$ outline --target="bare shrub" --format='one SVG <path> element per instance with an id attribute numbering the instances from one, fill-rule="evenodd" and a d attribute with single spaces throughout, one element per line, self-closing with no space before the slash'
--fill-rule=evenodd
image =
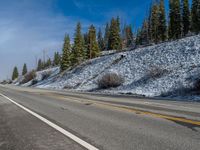
<path id="1" fill-rule="evenodd" d="M 30 72 L 25 75 L 24 78 L 20 83 L 20 84 L 24 84 L 32 80 L 36 77 L 36 74 L 34 70 Z"/>
<path id="2" fill-rule="evenodd" d="M 158 67 L 153 67 L 152 69 L 151 67 L 151 71 L 150 69 L 148 74 L 150 78 L 156 79 L 161 77 L 167 73 L 168 73 L 168 70 L 166 69 L 162 69 Z"/>
<path id="3" fill-rule="evenodd" d="M 105 89 L 113 87 L 117 87 L 123 84 L 124 80 L 121 75 L 116 74 L 118 73 L 111 72 L 109 73 L 107 73 L 101 77 L 102 78 L 98 80 L 98 84 L 99 88 L 101 88 Z"/>

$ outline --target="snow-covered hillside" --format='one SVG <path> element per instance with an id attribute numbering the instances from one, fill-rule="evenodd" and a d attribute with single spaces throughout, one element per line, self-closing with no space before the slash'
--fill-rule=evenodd
<path id="1" fill-rule="evenodd" d="M 186 38 L 176 41 L 163 43 L 158 45 L 152 46 L 124 52 L 108 55 L 88 61 L 73 69 L 74 70 L 66 71 L 63 75 L 59 75 L 58 72 L 46 80 L 39 82 L 36 87 L 44 88 L 63 89 L 63 88 L 80 90 L 87 91 L 93 91 L 98 89 L 97 82 L 102 75 L 109 71 L 117 72 L 119 74 L 124 78 L 124 82 L 122 86 L 115 88 L 103 90 L 103 92 L 136 94 L 148 96 L 156 96 L 173 94 L 182 95 L 181 91 L 184 91 L 184 89 L 191 89 L 200 77 L 200 35 Z"/>
<path id="2" fill-rule="evenodd" d="M 12 82 L 15 85 L 25 86 L 24 87 L 32 86 L 36 87 L 41 85 L 46 84 L 50 81 L 51 84 L 52 80 L 53 79 L 58 76 L 60 72 L 60 68 L 58 67 L 53 67 L 51 68 L 36 72 L 35 74 L 35 78 L 31 80 L 26 83 L 22 83 L 23 79 L 24 81 L 25 76 L 21 76 L 17 78 L 19 79 L 17 79 Z M 35 83 L 33 86 L 33 82 L 35 81 Z"/>
<path id="3" fill-rule="evenodd" d="M 50 84 L 58 77 L 60 72 L 60 68 L 58 67 L 52 67 L 54 68 L 50 68 L 42 71 L 36 72 L 36 77 L 35 79 L 38 83 L 32 86 L 37 87 L 47 84 Z"/>

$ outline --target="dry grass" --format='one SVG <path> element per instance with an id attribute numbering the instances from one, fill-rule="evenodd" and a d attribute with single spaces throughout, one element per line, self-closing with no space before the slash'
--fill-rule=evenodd
<path id="1" fill-rule="evenodd" d="M 148 76 L 151 78 L 156 79 L 161 77 L 167 73 L 168 73 L 168 70 L 159 68 L 157 67 L 153 67 L 153 69 L 152 67 L 150 71 L 149 69 Z"/>
<path id="2" fill-rule="evenodd" d="M 32 80 L 36 77 L 36 72 L 34 70 L 30 72 L 25 75 L 23 80 L 22 80 L 20 84 L 24 84 Z"/>

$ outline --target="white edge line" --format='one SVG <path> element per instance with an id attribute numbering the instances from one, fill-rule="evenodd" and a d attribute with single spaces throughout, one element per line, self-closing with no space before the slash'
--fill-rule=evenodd
<path id="1" fill-rule="evenodd" d="M 99 149 L 84 141 L 78 137 L 69 132 L 57 125 L 43 117 L 36 113 L 30 110 L 14 101 L 8 97 L 0 93 L 0 95 L 7 99 L 16 105 L 24 110 L 37 118 L 48 125 L 55 129 L 69 138 L 76 142 L 84 147 L 89 150 L 99 150 Z"/>

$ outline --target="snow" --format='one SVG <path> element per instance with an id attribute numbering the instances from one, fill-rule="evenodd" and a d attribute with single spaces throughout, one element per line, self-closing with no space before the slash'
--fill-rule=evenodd
<path id="1" fill-rule="evenodd" d="M 106 50 L 108 51 L 103 51 L 101 52 L 101 56 L 103 56 L 113 54 L 117 52 L 116 50 L 108 50 L 110 51 Z"/>
<path id="2" fill-rule="evenodd" d="M 175 41 L 162 43 L 157 45 L 151 46 L 123 52 L 106 55 L 86 62 L 71 70 L 68 70 L 61 75 L 59 72 L 59 68 L 54 68 L 51 76 L 47 79 L 38 83 L 36 87 L 44 88 L 57 89 L 72 89 L 82 91 L 93 91 L 98 89 L 97 81 L 104 74 L 109 71 L 113 71 L 121 75 L 124 79 L 124 83 L 120 87 L 104 90 L 100 90 L 100 92 L 113 93 L 132 94 L 136 94 L 151 97 L 167 95 L 175 95 L 179 96 L 183 94 L 184 89 L 189 89 L 193 88 L 195 83 L 200 77 L 200 35 L 196 36 L 189 37 Z M 153 71 L 157 71 L 160 75 L 157 77 L 153 77 Z M 200 98 L 197 96 L 195 96 L 195 100 Z M 37 76 L 39 79 L 39 74 Z"/>
<path id="3" fill-rule="evenodd" d="M 57 74 L 58 76 L 60 72 L 60 68 L 58 67 L 53 67 L 42 71 L 36 72 L 36 77 L 35 79 L 39 82 L 35 85 L 33 86 L 36 87 L 44 86 L 50 82 L 51 83 L 53 78 L 57 76 Z M 47 76 L 47 78 L 43 80 L 44 76 Z"/>
<path id="4" fill-rule="evenodd" d="M 47 84 L 49 80 L 52 81 L 51 78 L 53 78 L 53 77 L 58 75 L 60 72 L 60 68 L 58 67 L 51 67 L 53 68 L 49 68 L 41 71 L 36 72 L 36 77 L 32 80 L 24 84 L 20 84 L 20 83 L 24 78 L 24 76 L 21 76 L 13 81 L 13 84 L 16 85 L 20 85 L 26 87 L 33 86 L 38 87 L 36 86 Z M 36 85 L 32 85 L 33 80 L 37 81 L 38 83 Z M 43 81 L 43 77 L 46 75 L 48 75 L 48 78 L 44 80 Z"/>

